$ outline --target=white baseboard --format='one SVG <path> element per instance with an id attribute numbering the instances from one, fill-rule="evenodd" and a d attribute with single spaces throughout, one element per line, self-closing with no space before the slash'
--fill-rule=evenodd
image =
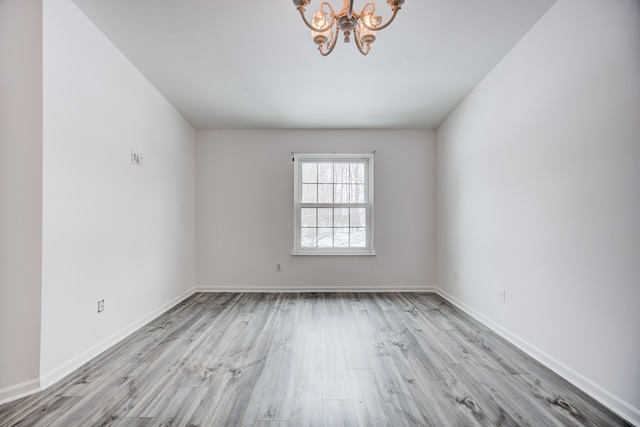
<path id="1" fill-rule="evenodd" d="M 325 286 L 284 287 L 280 286 L 221 286 L 214 285 L 210 286 L 202 286 L 196 287 L 196 292 L 205 292 L 218 293 L 222 292 L 237 293 L 292 293 L 315 292 L 408 292 L 431 293 L 436 293 L 437 288 L 432 286 L 399 286 L 395 287 L 389 286 L 352 286 L 348 285 L 340 286 L 331 285 Z"/>
<path id="2" fill-rule="evenodd" d="M 40 381 L 41 390 L 43 390 L 52 385 L 100 354 L 121 341 L 152 320 L 165 312 L 194 293 L 194 289 L 190 289 L 135 321 L 129 325 L 87 350 L 68 362 L 45 374 L 41 374 Z"/>
<path id="3" fill-rule="evenodd" d="M 530 343 L 510 331 L 438 287 L 434 287 L 435 292 L 449 302 L 477 320 L 545 366 L 553 371 L 595 399 L 624 419 L 636 426 L 640 426 L 640 409 L 632 405 L 564 364 Z"/>
<path id="4" fill-rule="evenodd" d="M 0 405 L 35 393 L 40 391 L 40 383 L 39 379 L 35 379 L 7 387 L 0 390 Z"/>

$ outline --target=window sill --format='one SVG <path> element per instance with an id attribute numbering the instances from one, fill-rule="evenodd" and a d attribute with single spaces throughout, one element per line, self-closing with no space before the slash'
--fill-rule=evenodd
<path id="1" fill-rule="evenodd" d="M 292 251 L 291 255 L 294 256 L 374 256 L 377 254 L 373 251 L 366 250 L 358 251 L 340 251 L 306 250 L 298 250 L 296 251 Z"/>

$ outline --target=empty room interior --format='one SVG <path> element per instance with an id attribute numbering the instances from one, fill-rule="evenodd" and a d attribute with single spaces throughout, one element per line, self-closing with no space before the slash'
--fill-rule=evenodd
<path id="1" fill-rule="evenodd" d="M 0 0 L 0 426 L 59 426 L 244 425 L 248 426 L 431 425 L 640 425 L 640 0 L 446 0 L 310 1 Z"/>

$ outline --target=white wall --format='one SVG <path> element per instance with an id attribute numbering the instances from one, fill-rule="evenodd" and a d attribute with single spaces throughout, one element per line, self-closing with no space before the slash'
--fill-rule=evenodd
<path id="1" fill-rule="evenodd" d="M 58 379 L 193 291 L 195 264 L 195 131 L 182 117 L 69 0 L 47 0 L 43 6 L 44 62 L 43 268 L 42 298 L 41 378 L 45 386 Z M 143 151 L 146 163 L 139 167 L 130 163 L 130 150 Z M 99 299 L 105 299 L 105 312 L 97 315 L 96 306 Z"/>
<path id="2" fill-rule="evenodd" d="M 435 136 L 433 131 L 369 131 L 255 130 L 251 131 L 212 131 L 199 133 L 197 148 L 197 285 L 199 289 L 226 290 L 293 290 L 426 289 L 435 283 Z M 292 256 L 293 234 L 293 166 L 290 152 L 304 153 L 369 153 L 377 149 L 375 157 L 375 256 Z M 282 263 L 283 272 L 275 272 L 275 263 Z"/>
<path id="3" fill-rule="evenodd" d="M 553 7 L 438 129 L 438 282 L 445 294 L 624 416 L 640 425 L 640 241 L 640 3 L 636 0 L 559 0 Z M 498 302 L 498 288 L 506 289 L 506 303 Z"/>
<path id="4" fill-rule="evenodd" d="M 0 401 L 32 391 L 39 387 L 40 310 L 42 214 L 42 1 L 0 0 Z"/>

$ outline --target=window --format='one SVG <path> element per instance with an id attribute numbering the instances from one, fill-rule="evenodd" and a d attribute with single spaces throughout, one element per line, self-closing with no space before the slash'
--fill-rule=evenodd
<path id="1" fill-rule="evenodd" d="M 373 155 L 297 154 L 294 158 L 294 206 L 295 212 L 294 249 L 293 255 L 374 255 L 373 244 Z"/>

